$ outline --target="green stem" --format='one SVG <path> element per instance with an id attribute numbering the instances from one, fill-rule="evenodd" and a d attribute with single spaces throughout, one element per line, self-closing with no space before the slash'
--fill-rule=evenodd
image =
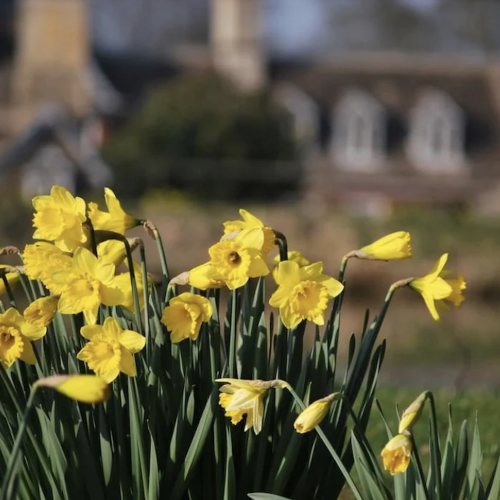
<path id="1" fill-rule="evenodd" d="M 275 235 L 275 244 L 279 247 L 280 261 L 284 261 L 288 260 L 288 247 L 287 240 L 284 234 L 278 231 L 273 230 Z"/>
<path id="2" fill-rule="evenodd" d="M 339 270 L 338 281 L 341 283 L 343 283 L 346 270 L 348 262 L 348 258 L 344 256 L 341 262 L 340 268 Z"/>
<path id="3" fill-rule="evenodd" d="M 12 449 L 7 466 L 6 473 L 3 480 L 0 492 L 0 500 L 9 500 L 14 498 L 12 490 L 16 476 L 20 468 L 17 466 L 18 460 L 21 460 L 20 454 L 22 441 L 26 430 L 30 414 L 32 409 L 37 388 L 36 387 L 32 387 L 24 412 Z"/>
<path id="4" fill-rule="evenodd" d="M 435 401 L 432 392 L 428 391 L 427 398 L 429 400 L 431 409 L 431 441 L 435 446 L 430 448 L 434 456 L 431 459 L 431 464 L 433 468 L 436 479 L 437 500 L 442 500 L 443 497 L 442 492 L 442 480 L 440 464 L 441 464 L 441 455 L 439 441 L 437 414 L 435 405 Z"/>
<path id="5" fill-rule="evenodd" d="M 143 286 L 144 312 L 144 323 L 145 327 L 144 334 L 148 342 L 149 347 L 150 326 L 149 311 L 148 305 L 149 301 L 149 295 L 148 297 L 149 290 L 148 279 L 145 250 L 143 241 L 140 239 L 139 245 L 139 249 L 141 261 L 141 266 Z"/>
<path id="6" fill-rule="evenodd" d="M 348 471 L 345 467 L 341 459 L 333 447 L 323 431 L 318 425 L 315 429 L 331 455 L 352 491 L 357 500 L 363 500 L 362 496 L 357 488 Z M 301 399 L 292 388 L 288 383 L 284 383 L 284 387 L 290 392 L 294 399 L 296 403 L 302 411 L 306 409 L 306 406 Z"/>
<path id="7" fill-rule="evenodd" d="M 17 306 L 15 298 L 5 273 L 2 274 L 2 279 L 4 283 L 9 299 L 10 305 L 15 308 L 17 309 Z"/>
<path id="8" fill-rule="evenodd" d="M 129 242 L 124 236 L 122 240 L 125 246 L 127 257 L 127 261 L 129 269 L 129 273 L 131 278 L 131 284 L 133 301 L 138 333 L 142 334 L 143 332 L 142 321 L 140 309 L 140 304 L 139 300 L 136 280 L 135 275 L 134 264 L 132 256 L 132 251 Z"/>
<path id="9" fill-rule="evenodd" d="M 412 434 L 411 438 L 413 442 L 413 455 L 415 459 L 418 474 L 423 487 L 426 500 L 430 500 L 429 492 L 427 487 L 425 474 L 424 473 L 422 464 L 418 450 L 417 444 L 416 444 Z"/>
<path id="10" fill-rule="evenodd" d="M 97 248 L 97 244 L 95 232 L 92 222 L 89 217 L 88 219 L 87 217 L 86 224 L 90 233 L 90 237 L 91 249 L 92 253 L 97 257 L 98 255 Z"/>
<path id="11" fill-rule="evenodd" d="M 237 289 L 234 289 L 232 293 L 231 310 L 230 340 L 228 356 L 228 371 L 230 379 L 235 377 L 235 366 L 236 344 L 236 339 L 237 327 L 236 323 L 237 307 Z"/>

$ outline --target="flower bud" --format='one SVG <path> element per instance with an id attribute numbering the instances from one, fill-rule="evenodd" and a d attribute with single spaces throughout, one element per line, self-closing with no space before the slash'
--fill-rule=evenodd
<path id="1" fill-rule="evenodd" d="M 425 403 L 429 395 L 429 391 L 425 391 L 419 395 L 419 396 L 403 413 L 400 420 L 398 432 L 402 433 L 406 431 L 410 431 L 417 422 L 421 415 L 425 405 Z"/>
<path id="2" fill-rule="evenodd" d="M 385 236 L 362 248 L 347 255 L 347 257 L 356 257 L 361 259 L 380 260 L 388 261 L 391 260 L 399 260 L 411 258 L 412 254 L 411 245 L 411 236 L 409 232 L 402 231 L 398 231 Z"/>
<path id="3" fill-rule="evenodd" d="M 98 376 L 90 375 L 56 375 L 40 379 L 33 385 L 36 387 L 47 387 L 52 388 L 70 398 L 80 402 L 89 403 L 98 403 L 106 401 L 110 397 L 111 393 L 108 383 Z"/>
<path id="4" fill-rule="evenodd" d="M 304 433 L 309 432 L 321 423 L 328 413 L 332 402 L 340 398 L 340 393 L 334 393 L 326 397 L 316 401 L 311 404 L 304 410 L 300 414 L 297 418 L 294 423 L 295 430 L 299 433 Z"/>

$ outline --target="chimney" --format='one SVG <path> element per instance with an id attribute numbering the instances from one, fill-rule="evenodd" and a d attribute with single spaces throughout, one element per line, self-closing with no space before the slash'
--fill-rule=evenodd
<path id="1" fill-rule="evenodd" d="M 88 110 L 91 101 L 86 82 L 89 56 L 89 38 L 87 26 L 87 0 L 19 0 L 16 36 L 16 49 L 12 81 L 12 90 L 13 104 L 25 119 L 21 121 L 29 122 L 43 105 L 56 102 L 64 103 L 74 112 L 79 114 Z"/>
<path id="2" fill-rule="evenodd" d="M 212 0 L 210 32 L 213 68 L 220 74 L 228 78 L 242 90 L 247 91 L 253 91 L 263 86 L 266 81 L 266 64 L 263 46 L 263 34 L 260 17 L 262 12 L 262 0 Z"/>

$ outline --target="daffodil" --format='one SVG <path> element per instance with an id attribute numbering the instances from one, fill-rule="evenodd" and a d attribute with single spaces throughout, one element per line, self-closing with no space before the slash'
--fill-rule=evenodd
<path id="1" fill-rule="evenodd" d="M 19 271 L 15 270 L 12 266 L 0 265 L 0 273 L 4 273 L 8 285 L 12 290 L 19 281 L 20 277 Z M 0 298 L 7 293 L 7 288 L 3 278 L 0 276 Z"/>
<path id="2" fill-rule="evenodd" d="M 38 340 L 44 336 L 47 328 L 29 323 L 15 308 L 10 308 L 4 313 L 0 314 L 0 362 L 8 369 L 18 358 L 29 364 L 37 364 L 36 356 L 31 342 Z"/>
<path id="3" fill-rule="evenodd" d="M 177 343 L 185 339 L 190 338 L 195 341 L 199 334 L 201 326 L 203 322 L 208 322 L 214 312 L 210 301 L 206 298 L 189 292 L 185 292 L 176 297 L 170 299 L 169 304 L 164 309 L 161 321 L 171 333 L 171 342 Z"/>
<path id="4" fill-rule="evenodd" d="M 97 246 L 97 255 L 100 261 L 106 263 L 112 263 L 116 267 L 120 266 L 124 261 L 127 255 L 125 246 L 123 242 L 117 240 L 111 239 L 100 243 Z"/>
<path id="5" fill-rule="evenodd" d="M 388 442 L 382 451 L 381 454 L 383 461 L 384 468 L 393 475 L 404 472 L 408 467 L 413 449 L 413 441 L 411 435 L 408 433 L 403 433 L 395 436 Z"/>
<path id="6" fill-rule="evenodd" d="M 264 399 L 269 389 L 278 386 L 277 381 L 247 380 L 243 380 L 227 378 L 216 379 L 217 382 L 226 382 L 228 383 L 220 387 L 219 403 L 225 410 L 225 416 L 231 418 L 231 422 L 234 426 L 239 423 L 246 414 L 246 420 L 245 431 L 253 427 L 255 434 L 261 433 L 264 408 Z"/>
<path id="7" fill-rule="evenodd" d="M 109 383 L 113 381 L 121 372 L 131 377 L 136 375 L 135 363 L 133 358 L 133 354 L 138 352 L 144 348 L 145 344 L 145 337 L 131 330 L 123 330 L 115 318 L 107 317 L 103 325 L 90 325 L 84 326 L 81 330 L 81 335 L 89 341 L 82 350 L 78 353 L 77 358 L 87 363 L 89 368 L 104 380 Z"/>
<path id="8" fill-rule="evenodd" d="M 193 287 L 197 288 L 201 290 L 220 288 L 225 284 L 223 280 L 211 278 L 210 275 L 214 274 L 211 263 L 207 262 L 190 270 L 188 273 L 187 278 L 188 284 Z"/>
<path id="9" fill-rule="evenodd" d="M 61 295 L 58 306 L 59 311 L 64 314 L 73 314 L 83 312 L 87 323 L 92 324 L 96 323 L 100 303 L 110 306 L 120 305 L 124 300 L 124 295 L 115 281 L 115 266 L 110 263 L 102 263 L 89 251 L 84 248 L 78 248 L 74 255 L 71 268 L 53 275 L 53 279 L 57 282 L 63 284 Z"/>
<path id="10" fill-rule="evenodd" d="M 300 266 L 298 267 L 304 267 L 310 265 L 310 261 L 304 257 L 302 253 L 298 251 L 289 251 L 287 255 L 287 260 L 295 262 Z M 273 270 L 272 272 L 276 282 L 278 274 L 278 269 L 280 262 L 280 256 L 278 255 L 272 261 Z"/>
<path id="11" fill-rule="evenodd" d="M 324 316 L 329 300 L 340 294 L 344 288 L 342 284 L 333 278 L 323 274 L 323 264 L 319 262 L 301 268 L 295 261 L 282 261 L 279 266 L 277 280 L 279 287 L 270 298 L 270 305 L 279 309 L 283 324 L 288 328 L 293 328 L 305 319 L 320 325 L 324 325 Z"/>
<path id="12" fill-rule="evenodd" d="M 52 321 L 57 311 L 59 299 L 59 296 L 46 296 L 38 299 L 31 303 L 24 311 L 23 315 L 28 322 L 43 327 L 47 327 Z"/>
<path id="13" fill-rule="evenodd" d="M 442 277 L 446 283 L 450 286 L 452 290 L 450 294 L 445 299 L 437 301 L 436 304 L 437 309 L 444 310 L 448 310 L 449 308 L 447 302 L 451 303 L 454 307 L 459 308 L 462 304 L 465 298 L 463 292 L 466 288 L 466 283 L 463 276 L 459 274 L 456 278 L 449 278 L 449 273 L 445 271 L 441 273 L 440 277 Z"/>
<path id="14" fill-rule="evenodd" d="M 140 222 L 139 220 L 127 214 L 123 209 L 119 201 L 112 190 L 108 188 L 104 188 L 105 200 L 109 212 L 100 211 L 97 204 L 93 202 L 89 203 L 89 217 L 93 225 L 94 229 L 112 231 L 123 235 L 127 230 L 137 226 Z"/>
<path id="15" fill-rule="evenodd" d="M 223 223 L 224 229 L 224 234 L 226 235 L 246 229 L 253 229 L 258 228 L 263 230 L 264 238 L 260 250 L 265 257 L 274 247 L 275 241 L 275 235 L 273 229 L 265 225 L 262 221 L 244 209 L 240 209 L 239 212 L 243 220 L 228 221 Z"/>
<path id="16" fill-rule="evenodd" d="M 53 294 L 57 295 L 61 294 L 64 283 L 53 281 L 53 275 L 58 272 L 68 270 L 72 267 L 73 263 L 71 256 L 65 253 L 53 244 L 46 242 L 37 242 L 31 245 L 26 245 L 22 257 L 26 274 L 31 279 L 39 279 Z"/>
<path id="17" fill-rule="evenodd" d="M 211 279 L 223 281 L 229 289 L 236 289 L 246 284 L 249 278 L 252 278 L 269 275 L 269 269 L 261 255 L 261 251 L 264 235 L 262 229 L 243 229 L 234 238 L 221 241 L 210 248 L 209 253 L 211 258 L 210 263 L 210 267 L 207 271 L 206 276 Z"/>
<path id="18" fill-rule="evenodd" d="M 449 297 L 453 292 L 452 286 L 444 280 L 441 276 L 449 254 L 443 254 L 435 264 L 429 273 L 425 276 L 411 280 L 408 285 L 421 294 L 430 313 L 434 320 L 439 321 L 439 315 L 436 308 L 436 301 L 441 301 Z"/>
<path id="19" fill-rule="evenodd" d="M 40 379 L 35 382 L 34 387 L 46 387 L 51 388 L 70 398 L 83 403 L 98 403 L 103 402 L 109 399 L 111 395 L 111 391 L 107 382 L 98 376 L 97 375 L 56 375 Z"/>
<path id="20" fill-rule="evenodd" d="M 403 412 L 399 425 L 398 432 L 401 434 L 406 431 L 410 431 L 420 418 L 424 408 L 427 399 L 430 393 L 427 391 L 420 394 L 418 398 Z"/>
<path id="21" fill-rule="evenodd" d="M 340 393 L 335 393 L 316 401 L 311 404 L 304 410 L 300 414 L 294 422 L 294 428 L 299 433 L 308 433 L 321 423 L 328 413 L 332 403 L 340 397 Z"/>
<path id="22" fill-rule="evenodd" d="M 132 286 L 130 272 L 125 272 L 115 276 L 115 283 L 122 292 L 124 297 L 120 305 L 134 312 L 134 306 Z M 145 305 L 144 300 L 144 291 L 142 267 L 136 262 L 133 263 L 134 268 L 134 272 L 139 302 L 140 310 L 143 310 Z M 150 284 L 150 280 L 148 275 L 148 287 Z"/>
<path id="23" fill-rule="evenodd" d="M 57 247 L 66 252 L 72 252 L 78 247 L 87 242 L 87 235 L 82 225 L 86 219 L 86 212 L 85 201 L 81 198 L 75 197 L 67 190 L 63 187 L 59 186 L 53 186 L 50 195 L 38 196 L 34 198 L 32 202 L 36 212 L 33 219 L 33 225 L 36 229 L 32 238 L 53 241 Z"/>
<path id="24" fill-rule="evenodd" d="M 388 260 L 399 260 L 411 258 L 412 254 L 411 245 L 411 237 L 410 233 L 403 231 L 399 231 L 387 235 L 366 246 L 355 252 L 353 255 L 359 258 L 390 261 Z"/>

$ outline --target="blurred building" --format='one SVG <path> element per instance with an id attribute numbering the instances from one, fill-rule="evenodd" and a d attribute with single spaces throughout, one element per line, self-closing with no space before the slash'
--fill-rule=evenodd
<path id="1" fill-rule="evenodd" d="M 47 184 L 54 162 L 62 166 L 59 171 L 70 171 L 74 183 L 85 177 L 87 185 L 97 186 L 110 179 L 97 155 L 102 134 L 100 120 L 124 120 L 150 85 L 183 72 L 214 70 L 226 76 L 245 92 L 271 85 L 278 100 L 291 111 L 306 164 L 305 197 L 320 203 L 348 203 L 358 211 L 383 212 L 399 202 L 486 206 L 497 197 L 492 190 L 500 178 L 500 67 L 498 55 L 500 48 L 500 2 L 389 0 L 352 0 L 329 2 L 318 0 L 184 0 L 180 3 L 155 0 L 0 0 L 8 8 L 0 26 L 0 40 L 8 40 L 13 49 L 0 56 L 0 148 L 24 130 L 24 141 L 8 155 L 9 166 L 21 164 L 31 172 L 30 185 L 36 185 L 43 154 L 30 163 L 38 144 L 50 137 L 55 150 L 46 156 L 43 178 Z M 18 6 L 14 31 L 14 3 Z"/>

